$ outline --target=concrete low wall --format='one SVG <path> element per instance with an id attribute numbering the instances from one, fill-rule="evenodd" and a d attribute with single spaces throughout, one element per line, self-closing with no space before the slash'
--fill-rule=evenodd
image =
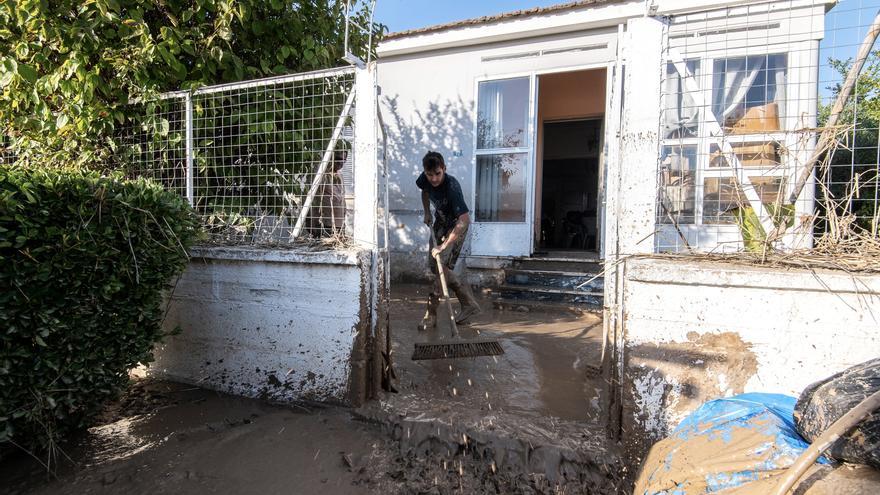
<path id="1" fill-rule="evenodd" d="M 354 251 L 306 252 L 233 248 L 202 248 L 192 250 L 193 259 L 174 289 L 165 323 L 165 330 L 181 329 L 180 333 L 167 339 L 156 353 L 156 361 L 149 367 L 152 375 L 241 395 L 279 401 L 312 400 L 358 405 L 367 393 L 365 340 L 370 328 L 369 292 L 370 253 Z"/>
<path id="2" fill-rule="evenodd" d="M 631 452 L 642 454 L 652 442 L 666 435 L 686 415 L 707 400 L 744 392 L 771 392 L 796 396 L 809 384 L 848 367 L 880 355 L 880 275 L 851 275 L 843 272 L 764 268 L 716 262 L 697 262 L 675 259 L 642 258 L 625 261 L 617 296 L 624 349 L 618 360 L 622 382 L 622 431 Z"/>

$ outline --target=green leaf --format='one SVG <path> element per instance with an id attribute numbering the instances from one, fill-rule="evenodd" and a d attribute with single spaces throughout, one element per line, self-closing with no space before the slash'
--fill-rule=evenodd
<path id="1" fill-rule="evenodd" d="M 35 82 L 38 77 L 37 71 L 28 65 L 22 64 L 18 64 L 18 73 L 22 78 L 31 83 Z"/>

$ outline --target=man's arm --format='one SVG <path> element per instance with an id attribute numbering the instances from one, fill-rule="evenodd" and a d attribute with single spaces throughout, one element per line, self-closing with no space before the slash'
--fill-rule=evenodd
<path id="1" fill-rule="evenodd" d="M 430 226 L 432 223 L 432 219 L 430 210 L 429 199 L 429 194 L 427 190 L 422 190 L 421 196 L 424 212 L 424 223 Z"/>
<path id="2" fill-rule="evenodd" d="M 437 255 L 444 251 L 458 239 L 464 236 L 470 223 L 469 213 L 464 213 L 458 217 L 456 225 L 441 245 L 432 251 L 432 255 L 436 256 Z"/>

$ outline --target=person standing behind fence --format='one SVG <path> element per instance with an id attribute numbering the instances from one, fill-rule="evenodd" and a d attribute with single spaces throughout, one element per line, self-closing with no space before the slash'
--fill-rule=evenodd
<path id="1" fill-rule="evenodd" d="M 345 189 L 341 171 L 347 159 L 347 152 L 342 150 L 334 152 L 330 167 L 325 173 L 318 191 L 314 207 L 316 211 L 313 225 L 317 231 L 312 232 L 321 237 L 340 235 L 344 234 L 346 209 L 345 198 Z"/>
<path id="2" fill-rule="evenodd" d="M 444 159 L 440 153 L 429 151 L 423 158 L 422 162 L 424 170 L 415 183 L 420 190 L 424 212 L 424 223 L 432 229 L 439 245 L 435 246 L 432 238 L 428 259 L 428 263 L 434 278 L 426 311 L 418 330 L 432 329 L 436 327 L 436 313 L 442 291 L 434 257 L 439 255 L 448 286 L 452 289 L 459 301 L 461 308 L 455 318 L 458 324 L 481 312 L 480 308 L 467 282 L 462 283 L 453 272 L 465 240 L 470 223 L 469 210 L 465 202 L 460 184 L 453 176 L 447 174 Z M 434 214 L 432 219 L 429 204 L 434 207 Z"/>

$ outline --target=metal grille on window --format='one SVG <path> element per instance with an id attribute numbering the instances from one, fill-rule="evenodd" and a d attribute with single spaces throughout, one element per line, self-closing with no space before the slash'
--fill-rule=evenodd
<path id="1" fill-rule="evenodd" d="M 840 130 L 836 150 L 821 157 L 813 169 L 811 163 L 820 131 L 858 47 L 876 14 L 878 5 L 858 0 L 844 0 L 827 10 L 832 4 L 795 1 L 748 5 L 670 17 L 668 25 L 660 127 L 661 147 L 659 164 L 655 248 L 661 252 L 676 251 L 730 252 L 773 249 L 810 249 L 827 238 L 843 216 L 853 232 L 877 236 L 878 212 L 877 120 L 869 113 L 878 96 L 864 83 L 848 104 L 850 118 Z M 875 82 L 880 61 L 874 51 L 867 67 Z M 808 181 L 800 188 L 797 180 L 807 170 Z"/>

